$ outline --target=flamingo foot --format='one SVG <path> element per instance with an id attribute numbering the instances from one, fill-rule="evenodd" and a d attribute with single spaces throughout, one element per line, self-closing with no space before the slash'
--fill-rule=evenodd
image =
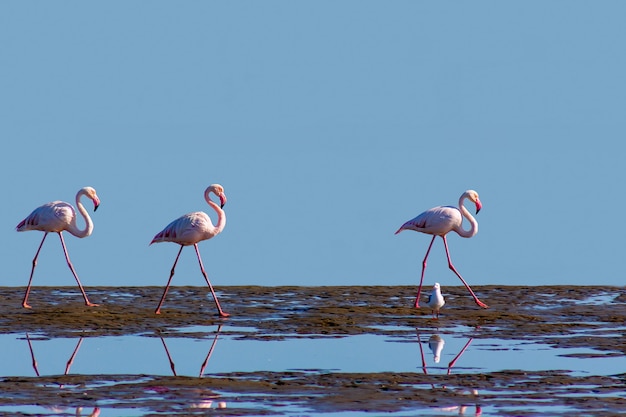
<path id="1" fill-rule="evenodd" d="M 92 307 L 96 307 L 101 305 L 97 304 L 96 304 L 88 301 L 84 304 L 87 306 Z"/>
<path id="2" fill-rule="evenodd" d="M 416 298 L 414 306 L 416 307 L 414 308 L 420 308 L 419 302 L 419 298 Z"/>
<path id="3" fill-rule="evenodd" d="M 158 310 L 155 310 L 155 314 L 158 314 L 156 315 L 161 314 L 160 309 L 156 309 Z"/>
<path id="4" fill-rule="evenodd" d="M 31 309 L 32 307 L 30 305 L 25 302 L 23 302 L 22 305 L 23 308 Z"/>
<path id="5" fill-rule="evenodd" d="M 486 308 L 485 309 L 489 308 L 489 306 L 481 301 L 477 299 L 475 300 L 477 305 L 482 308 Z"/>
<path id="6" fill-rule="evenodd" d="M 220 310 L 219 312 L 219 316 L 222 318 L 226 318 L 230 316 L 230 314 L 228 313 L 226 313 Z"/>

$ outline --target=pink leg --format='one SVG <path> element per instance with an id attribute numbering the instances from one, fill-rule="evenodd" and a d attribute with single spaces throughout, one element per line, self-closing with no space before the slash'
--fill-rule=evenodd
<path id="1" fill-rule="evenodd" d="M 194 244 L 194 246 L 198 259 L 200 265 L 201 271 L 209 287 L 214 299 L 220 317 L 226 317 L 230 316 L 230 314 L 223 312 L 220 305 L 216 294 L 210 282 L 203 266 L 199 251 L 197 244 Z"/>
<path id="2" fill-rule="evenodd" d="M 166 344 L 164 339 L 162 338 L 164 337 L 160 337 L 165 350 L 169 361 L 170 363 L 170 367 L 172 371 L 174 376 L 177 376 L 177 374 L 175 370 L 175 365 L 172 359 Z"/>
<path id="3" fill-rule="evenodd" d="M 160 314 L 160 309 L 164 301 L 169 288 L 170 284 L 175 272 L 175 267 L 179 259 L 181 252 L 184 247 L 182 244 L 181 247 L 178 253 L 173 265 L 171 269 L 170 276 L 166 285 L 164 292 L 158 305 L 155 311 L 155 314 Z"/>
<path id="4" fill-rule="evenodd" d="M 454 365 L 456 362 L 462 355 L 472 342 L 473 338 L 470 338 L 463 348 L 462 349 L 449 364 L 448 366 L 448 370 L 447 374 L 450 375 L 451 371 L 451 369 Z"/>
<path id="5" fill-rule="evenodd" d="M 69 258 L 68 252 L 67 252 L 63 237 L 62 232 L 58 232 L 65 256 L 68 265 L 77 282 L 81 292 L 84 298 L 86 306 L 98 306 L 98 304 L 91 303 L 88 298 L 84 289 L 79 279 Z"/>
<path id="6" fill-rule="evenodd" d="M 428 373 L 425 358 L 421 340 L 420 338 L 419 329 L 416 328 L 417 335 L 418 339 L 418 345 L 420 349 L 421 358 L 422 362 L 422 368 L 425 375 L 428 375 Z M 431 383 L 432 388 L 435 389 L 435 385 Z"/>
<path id="7" fill-rule="evenodd" d="M 416 329 L 417 333 L 418 343 L 418 345 L 420 349 L 421 358 L 422 362 L 422 368 L 425 375 L 428 375 L 425 358 L 421 341 L 419 331 L 419 329 Z"/>
<path id="8" fill-rule="evenodd" d="M 422 263 L 422 267 L 421 278 L 415 302 L 415 308 L 420 308 L 419 303 L 421 292 L 424 276 L 427 263 L 427 259 L 428 257 L 433 244 L 436 237 L 436 234 L 432 239 L 428 248 L 425 256 Z"/>
<path id="9" fill-rule="evenodd" d="M 209 351 L 202 365 L 200 370 L 199 377 L 202 377 L 205 369 L 212 354 L 216 344 L 219 335 L 221 330 L 222 325 L 219 325 L 215 336 Z"/>
<path id="10" fill-rule="evenodd" d="M 83 341 L 83 337 L 81 336 L 73 352 L 66 365 L 66 367 L 64 375 L 68 374 L 75 357 Z"/>
<path id="11" fill-rule="evenodd" d="M 442 236 L 444 243 L 449 268 L 457 275 L 468 290 L 474 299 L 477 305 L 483 308 L 489 308 L 489 306 L 479 300 L 470 287 L 458 272 L 452 263 L 449 252 L 447 243 L 446 236 Z"/>
<path id="12" fill-rule="evenodd" d="M 37 264 L 37 259 L 46 237 L 47 237 L 48 232 L 45 232 L 45 233 L 39 246 L 34 258 L 32 262 L 32 267 L 30 276 L 29 280 L 23 301 L 22 306 L 25 308 L 31 308 L 31 307 L 27 302 L 28 297 L 30 292 L 31 285 L 34 273 L 35 268 Z"/>
<path id="13" fill-rule="evenodd" d="M 30 334 L 26 333 L 26 336 L 29 347 L 30 352 L 32 360 L 32 365 L 35 371 L 37 376 L 40 376 L 38 369 L 37 362 L 35 358 L 34 353 L 30 339 L 29 335 Z"/>

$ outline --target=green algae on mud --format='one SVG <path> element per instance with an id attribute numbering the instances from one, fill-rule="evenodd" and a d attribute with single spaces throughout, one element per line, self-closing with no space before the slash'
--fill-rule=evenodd
<path id="1" fill-rule="evenodd" d="M 512 339 L 526 338 L 560 348 L 575 347 L 596 350 L 581 357 L 625 356 L 626 293 L 624 288 L 604 286 L 478 287 L 473 288 L 490 309 L 482 309 L 476 306 L 464 287 L 444 287 L 446 304 L 438 321 L 433 320 L 429 308 L 412 308 L 416 288 L 412 286 L 263 287 L 259 286 L 218 287 L 222 307 L 232 315 L 227 319 L 218 318 L 209 291 L 203 287 L 172 287 L 159 316 L 153 313 L 162 291 L 162 287 L 92 287 L 87 289 L 89 296 L 100 307 L 85 307 L 78 289 L 72 288 L 35 287 L 31 294 L 32 309 L 22 309 L 20 303 L 24 288 L 0 288 L 0 331 L 4 333 L 30 333 L 42 338 L 174 334 L 178 337 L 210 337 L 214 334 L 204 328 L 226 324 L 222 333 L 239 339 L 276 340 L 294 338 L 343 337 L 365 334 L 397 336 L 415 335 L 416 329 L 448 328 L 461 329 L 473 338 Z M 491 415 L 534 414 L 547 404 L 561 408 L 549 410 L 551 415 L 613 415 L 626 409 L 626 375 L 622 369 L 609 376 L 587 375 L 574 376 L 559 370 L 540 372 L 515 369 L 506 371 L 444 375 L 427 375 L 423 373 L 344 373 L 319 370 L 209 374 L 201 378 L 142 375 L 75 375 L 32 377 L 5 377 L 0 379 L 0 405 L 41 404 L 91 407 L 102 402 L 113 408 L 143 408 L 147 415 L 184 415 L 201 413 L 189 404 L 220 398 L 231 404 L 221 415 L 280 414 L 285 404 L 320 413 L 335 411 L 368 411 L 391 412 L 463 405 L 471 407 L 491 406 Z M 243 398 L 257 407 L 236 407 Z M 268 401 L 282 406 L 267 408 Z"/>

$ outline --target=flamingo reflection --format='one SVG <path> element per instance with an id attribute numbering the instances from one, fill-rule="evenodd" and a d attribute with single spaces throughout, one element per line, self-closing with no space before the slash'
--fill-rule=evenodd
<path id="1" fill-rule="evenodd" d="M 199 377 L 203 376 L 205 369 L 213 352 L 217 342 L 217 340 L 221 331 L 222 325 L 219 325 L 216 331 L 213 341 L 205 359 L 200 368 Z M 174 376 L 178 376 L 175 369 L 175 365 L 166 343 L 164 338 L 160 334 L 159 336 L 164 348 L 170 364 L 170 367 Z"/>
<path id="2" fill-rule="evenodd" d="M 55 413 L 59 413 L 63 415 L 67 415 L 65 413 L 68 408 L 66 407 L 43 407 Z M 84 416 L 87 417 L 97 417 L 100 415 L 100 411 L 101 411 L 99 407 L 95 407 L 91 413 L 87 415 Z M 74 415 L 77 417 L 82 417 L 83 407 L 77 407 Z"/>
<path id="3" fill-rule="evenodd" d="M 76 355 L 83 341 L 83 336 L 81 336 L 78 341 L 71 355 L 66 364 L 64 375 L 68 374 L 73 363 Z M 31 340 L 29 333 L 26 333 L 26 337 L 28 344 L 32 361 L 32 365 L 35 372 L 38 377 L 40 376 L 37 363 L 32 345 Z"/>
<path id="4" fill-rule="evenodd" d="M 221 331 L 222 325 L 219 325 L 216 331 L 214 338 L 207 354 L 202 364 L 201 365 L 198 377 L 202 378 L 207 365 L 214 351 L 218 338 Z M 215 398 L 219 398 L 219 396 L 212 393 L 205 398 L 191 404 L 190 405 L 191 408 L 199 408 L 206 409 L 211 408 Z M 159 336 L 163 346 L 169 362 L 171 371 L 174 376 L 178 376 L 175 368 L 175 364 L 166 343 L 164 338 L 159 333 Z M 218 401 L 216 407 L 222 409 L 226 408 L 226 402 L 222 401 Z M 160 387 L 156 388 L 152 388 L 161 392 L 169 390 L 165 387 Z M 202 394 L 201 390 L 198 391 Z"/>
<path id="5" fill-rule="evenodd" d="M 445 341 L 440 334 L 432 334 L 428 340 L 428 345 L 433 355 L 433 360 L 435 363 L 439 363 L 441 358 L 441 354 L 445 344 Z M 448 363 L 447 370 L 447 375 L 451 374 L 452 369 L 456 363 L 461 357 L 473 341 L 473 337 L 470 337 L 463 347 L 452 360 Z M 425 375 L 428 375 L 428 371 L 423 347 L 419 331 L 419 329 L 416 329 L 422 364 L 422 369 Z M 467 408 L 467 405 L 462 405 L 458 406 L 442 407 L 438 410 L 445 411 L 452 411 L 459 410 L 460 415 L 464 414 Z M 470 394 L 476 398 L 478 395 L 478 390 L 472 389 L 471 391 L 463 390 L 456 390 L 461 394 L 465 395 Z M 479 416 L 483 413 L 480 405 L 476 403 L 475 415 Z M 431 384 L 432 388 L 435 388 L 434 384 Z M 446 389 L 445 384 L 442 388 Z"/>
<path id="6" fill-rule="evenodd" d="M 68 375 L 75 358 L 82 344 L 84 336 L 80 336 L 80 337 L 70 357 L 66 363 L 64 375 Z M 38 365 L 29 333 L 26 333 L 26 338 L 28 345 L 32 361 L 32 365 L 37 377 L 41 377 L 38 367 Z M 100 407 L 94 407 L 93 411 L 87 416 L 92 417 L 98 417 L 100 414 Z M 43 407 L 52 410 L 61 412 L 66 410 L 66 407 L 57 407 L 53 406 L 51 407 Z M 77 407 L 75 416 L 82 417 L 82 407 Z M 63 388 L 63 384 L 59 384 L 60 388 Z"/>

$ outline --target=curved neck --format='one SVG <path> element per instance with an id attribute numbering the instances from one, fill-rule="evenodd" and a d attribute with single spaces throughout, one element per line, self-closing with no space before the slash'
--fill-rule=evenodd
<path id="1" fill-rule="evenodd" d="M 215 234 L 221 233 L 225 226 L 226 222 L 226 217 L 225 213 L 217 203 L 213 202 L 210 198 L 210 190 L 205 191 L 205 199 L 208 204 L 214 209 L 218 216 L 218 220 L 215 229 Z"/>
<path id="2" fill-rule="evenodd" d="M 461 237 L 468 238 L 472 237 L 477 234 L 478 230 L 478 224 L 476 220 L 466 208 L 465 209 L 464 202 L 467 197 L 462 196 L 459 201 L 459 209 L 463 216 L 470 222 L 470 226 L 469 230 L 464 230 L 461 224 L 456 231 Z"/>
<path id="3" fill-rule="evenodd" d="M 67 229 L 68 232 L 77 237 L 82 238 L 89 236 L 93 230 L 93 223 L 91 219 L 86 210 L 80 201 L 80 198 L 86 193 L 81 189 L 76 196 L 76 206 L 78 211 L 83 217 L 85 221 L 85 228 L 81 230 L 77 227 L 76 216 L 73 218 L 71 223 Z"/>

